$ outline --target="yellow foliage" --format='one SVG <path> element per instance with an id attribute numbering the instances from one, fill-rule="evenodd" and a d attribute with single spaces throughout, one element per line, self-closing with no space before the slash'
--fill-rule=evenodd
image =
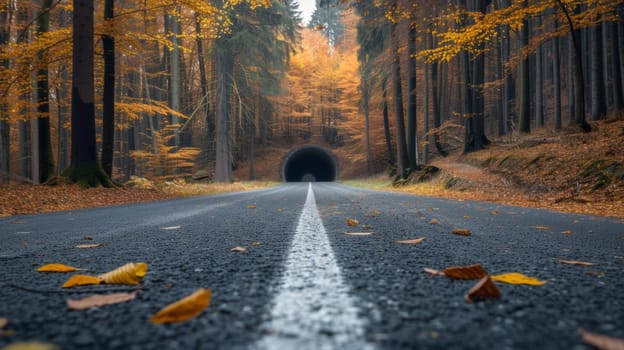
<path id="1" fill-rule="evenodd" d="M 197 290 L 192 294 L 182 299 L 167 306 L 159 311 L 150 318 L 151 322 L 156 324 L 182 322 L 198 316 L 210 303 L 211 299 L 211 289 L 202 289 Z"/>

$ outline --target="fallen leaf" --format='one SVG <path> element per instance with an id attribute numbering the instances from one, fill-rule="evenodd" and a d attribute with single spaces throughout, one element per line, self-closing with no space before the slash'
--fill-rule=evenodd
<path id="1" fill-rule="evenodd" d="M 369 225 L 362 225 L 360 226 L 364 229 L 373 229 L 373 227 Z"/>
<path id="2" fill-rule="evenodd" d="M 245 247 L 239 246 L 237 246 L 233 248 L 230 250 L 233 252 L 246 252 L 247 249 Z"/>
<path id="3" fill-rule="evenodd" d="M 382 212 L 379 210 L 374 210 L 373 212 L 367 213 L 363 216 L 368 217 L 375 217 L 379 216 Z"/>
<path id="4" fill-rule="evenodd" d="M 179 229 L 182 227 L 178 225 L 179 226 L 175 226 L 163 227 L 160 229 L 164 230 L 174 230 Z"/>
<path id="5" fill-rule="evenodd" d="M 488 298 L 501 298 L 501 294 L 499 290 L 489 276 L 485 275 L 477 284 L 471 288 L 465 296 L 466 302 L 473 302 L 481 300 Z"/>
<path id="6" fill-rule="evenodd" d="M 346 235 L 355 236 L 366 236 L 371 235 L 374 233 L 372 232 L 345 232 Z"/>
<path id="7" fill-rule="evenodd" d="M 259 242 L 254 242 L 250 244 L 255 247 L 262 245 L 261 244 L 260 242 Z"/>
<path id="8" fill-rule="evenodd" d="M 546 282 L 533 277 L 530 277 L 520 273 L 505 273 L 507 274 L 502 274 L 491 276 L 491 278 L 493 281 L 511 284 L 523 284 L 536 286 L 540 286 L 545 284 Z"/>
<path id="9" fill-rule="evenodd" d="M 256 205 L 248 205 L 247 207 L 250 209 L 256 209 L 257 208 Z"/>
<path id="10" fill-rule="evenodd" d="M 111 284 L 128 284 L 135 285 L 140 283 L 142 279 L 145 275 L 147 271 L 147 264 L 142 262 L 137 263 L 129 263 L 109 272 L 102 274 L 98 276 L 104 283 Z"/>
<path id="11" fill-rule="evenodd" d="M 436 269 L 428 268 L 424 268 L 424 270 L 425 272 L 435 276 L 445 276 L 445 273 L 442 271 Z"/>
<path id="12" fill-rule="evenodd" d="M 405 240 L 397 241 L 397 243 L 406 244 L 419 244 L 423 242 L 426 238 L 424 237 L 420 237 L 420 238 L 408 240 Z"/>
<path id="13" fill-rule="evenodd" d="M 603 350 L 624 350 L 624 339 L 616 338 L 590 332 L 588 332 L 579 327 L 578 332 L 581 336 L 584 343 L 592 346 L 598 349 Z"/>
<path id="14" fill-rule="evenodd" d="M 359 225 L 359 221 L 355 219 L 350 218 L 346 218 L 346 221 L 347 225 L 355 227 Z"/>
<path id="15" fill-rule="evenodd" d="M 93 240 L 93 237 L 88 235 L 86 235 L 82 238 L 85 240 Z"/>
<path id="16" fill-rule="evenodd" d="M 471 230 L 467 229 L 453 229 L 452 232 L 453 233 L 457 235 L 468 236 L 472 235 L 471 234 Z"/>
<path id="17" fill-rule="evenodd" d="M 67 272 L 72 272 L 81 270 L 85 270 L 74 267 L 58 263 L 51 263 L 53 264 L 48 264 L 40 267 L 36 270 L 39 272 L 60 272 L 64 273 Z"/>
<path id="18" fill-rule="evenodd" d="M 4 350 L 57 350 L 61 348 L 56 345 L 51 343 L 40 342 L 38 341 L 29 341 L 27 342 L 16 342 L 6 346 L 1 349 Z"/>
<path id="19" fill-rule="evenodd" d="M 80 299 L 67 299 L 66 302 L 69 309 L 74 310 L 83 310 L 91 308 L 120 303 L 132 300 L 136 297 L 137 292 L 121 293 L 116 293 L 101 295 L 95 295 Z"/>
<path id="20" fill-rule="evenodd" d="M 192 294 L 182 299 L 167 306 L 159 311 L 150 318 L 151 322 L 156 324 L 167 323 L 182 322 L 197 316 L 210 304 L 211 296 L 211 289 L 201 289 L 197 290 Z"/>
<path id="21" fill-rule="evenodd" d="M 587 262 L 584 261 L 570 260 L 559 259 L 558 261 L 563 264 L 570 265 L 588 266 L 592 266 L 596 265 L 595 263 Z"/>
<path id="22" fill-rule="evenodd" d="M 434 218 L 430 220 L 429 223 L 431 225 L 439 225 L 440 223 L 440 221 L 438 219 Z"/>
<path id="23" fill-rule="evenodd" d="M 543 226 L 531 226 L 532 228 L 540 230 L 549 230 L 549 227 Z"/>
<path id="24" fill-rule="evenodd" d="M 455 266 L 444 269 L 444 274 L 450 278 L 454 279 L 467 280 L 480 279 L 487 275 L 487 272 L 483 269 L 481 265 L 477 264 L 465 266 Z"/>
<path id="25" fill-rule="evenodd" d="M 75 248 L 82 249 L 87 249 L 100 247 L 104 244 L 102 243 L 95 243 L 93 244 L 79 244 L 75 246 Z"/>
<path id="26" fill-rule="evenodd" d="M 561 235 L 562 234 L 570 235 L 574 233 L 574 232 L 570 230 L 565 230 L 567 231 L 561 231 Z"/>
<path id="27" fill-rule="evenodd" d="M 102 283 L 101 279 L 97 277 L 88 275 L 75 275 L 71 277 L 62 285 L 62 288 L 69 288 L 77 286 L 92 285 L 96 285 Z"/>

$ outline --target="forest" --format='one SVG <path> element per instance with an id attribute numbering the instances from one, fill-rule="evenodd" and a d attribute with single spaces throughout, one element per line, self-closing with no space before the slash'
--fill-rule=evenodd
<path id="1" fill-rule="evenodd" d="M 294 0 L 163 0 L 135 1 L 1 0 L 0 8 L 0 182 L 43 183 L 61 175 L 84 187 L 115 186 L 135 176 L 156 179 L 189 178 L 234 182 L 234 172 L 245 164 L 248 180 L 256 178 L 257 154 L 301 144 L 316 144 L 348 154 L 356 175 L 367 176 L 387 171 L 400 180 L 437 157 L 456 151 L 470 153 L 487 147 L 493 140 L 511 140 L 545 129 L 560 133 L 572 130 L 592 133 L 592 122 L 620 116 L 624 106 L 624 21 L 624 0 L 450 0 L 316 0 L 317 9 L 305 25 Z"/>

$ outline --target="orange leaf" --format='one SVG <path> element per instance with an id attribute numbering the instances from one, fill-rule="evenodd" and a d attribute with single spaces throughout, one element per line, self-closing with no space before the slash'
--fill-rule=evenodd
<path id="1" fill-rule="evenodd" d="M 588 266 L 592 266 L 596 265 L 595 263 L 587 262 L 584 261 L 570 260 L 559 259 L 559 262 L 563 264 L 570 265 Z"/>
<path id="2" fill-rule="evenodd" d="M 471 235 L 471 231 L 467 229 L 453 229 L 452 232 L 453 233 L 457 235 L 469 236 Z"/>
<path id="3" fill-rule="evenodd" d="M 454 279 L 467 280 L 480 279 L 487 275 L 487 273 L 478 263 L 473 265 L 465 266 L 459 266 L 449 267 L 444 270 L 444 274 L 450 278 Z"/>
<path id="4" fill-rule="evenodd" d="M 359 221 L 355 219 L 349 218 L 347 218 L 346 221 L 347 225 L 355 227 L 359 225 Z"/>
<path id="5" fill-rule="evenodd" d="M 241 246 L 237 246 L 233 248 L 230 250 L 233 252 L 246 252 L 246 248 Z"/>
<path id="6" fill-rule="evenodd" d="M 80 270 L 84 270 L 78 268 L 62 264 L 56 263 L 52 263 L 54 264 L 49 264 L 42 266 L 37 269 L 38 272 L 72 272 Z"/>
<path id="7" fill-rule="evenodd" d="M 92 285 L 96 285 L 102 283 L 102 280 L 99 278 L 94 276 L 84 275 L 74 275 L 65 282 L 62 286 L 62 288 L 70 288 L 76 286 Z"/>
<path id="8" fill-rule="evenodd" d="M 129 263 L 122 266 L 116 269 L 106 273 L 98 276 L 104 283 L 111 284 L 128 284 L 135 285 L 140 283 L 142 279 L 145 275 L 147 271 L 147 264 L 142 262 L 138 263 Z"/>
<path id="9" fill-rule="evenodd" d="M 445 276 L 445 273 L 442 271 L 430 268 L 424 268 L 424 270 L 425 272 L 435 276 Z"/>
<path id="10" fill-rule="evenodd" d="M 426 238 L 424 237 L 420 237 L 420 238 L 408 240 L 405 240 L 397 241 L 397 243 L 406 244 L 419 244 L 423 242 Z"/>
<path id="11" fill-rule="evenodd" d="M 499 290 L 489 276 L 485 276 L 474 286 L 471 288 L 465 296 L 466 302 L 472 302 L 480 300 L 487 298 L 501 298 L 501 294 Z"/>
<path id="12" fill-rule="evenodd" d="M 581 328 L 579 328 L 578 331 L 581 336 L 584 343 L 592 346 L 598 349 L 603 350 L 624 350 L 624 339 L 616 338 L 611 337 L 595 333 L 588 332 Z"/>
<path id="13" fill-rule="evenodd" d="M 132 300 L 136 297 L 137 292 L 123 293 L 115 293 L 103 295 L 95 295 L 81 299 L 67 299 L 66 301 L 69 309 L 74 310 L 81 310 L 108 305 L 120 303 Z"/>
<path id="14" fill-rule="evenodd" d="M 159 311 L 150 318 L 151 322 L 156 324 L 163 323 L 170 323 L 186 321 L 200 314 L 210 303 L 211 297 L 211 293 L 210 289 L 202 289 L 197 290 L 192 294 L 182 299 L 167 306 Z"/>
<path id="15" fill-rule="evenodd" d="M 257 208 L 256 205 L 248 205 L 248 208 L 251 209 L 256 209 Z"/>

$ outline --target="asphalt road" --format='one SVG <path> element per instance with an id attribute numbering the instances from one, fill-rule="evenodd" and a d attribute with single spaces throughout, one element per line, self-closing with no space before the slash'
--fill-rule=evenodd
<path id="1" fill-rule="evenodd" d="M 448 200 L 362 190 L 331 183 L 313 183 L 309 194 L 309 184 L 286 184 L 266 190 L 159 202 L 0 219 L 0 318 L 8 318 L 12 336 L 0 336 L 0 347 L 19 341 L 39 340 L 56 344 L 65 349 L 523 349 L 587 349 L 577 332 L 578 328 L 624 339 L 624 225 L 621 220 L 568 214 L 485 203 Z M 89 269 L 86 273 L 100 274 L 131 261 L 147 263 L 149 267 L 136 300 L 83 311 L 68 311 L 65 299 L 77 298 L 119 287 L 104 285 L 63 290 L 60 286 L 70 275 L 35 273 L 37 266 L 57 262 Z M 480 263 L 491 274 L 519 272 L 548 282 L 542 286 L 497 284 L 503 298 L 468 304 L 463 296 L 475 283 L 426 274 L 423 269 Z M 181 324 L 152 325 L 149 317 L 168 304 L 202 287 L 213 290 L 212 304 L 196 318 Z M 593 262 L 594 266 L 563 265 L 559 259 Z M 402 245 L 396 241 L 427 237 L 420 245 Z M 73 248 L 80 243 L 104 243 L 101 247 L 89 249 Z M 470 229 L 471 237 L 452 234 L 454 228 Z M 346 218 L 359 219 L 360 227 L 347 226 Z M 246 253 L 230 252 L 235 245 L 247 247 Z M 344 232 L 374 232 L 367 236 L 350 236 Z"/>

